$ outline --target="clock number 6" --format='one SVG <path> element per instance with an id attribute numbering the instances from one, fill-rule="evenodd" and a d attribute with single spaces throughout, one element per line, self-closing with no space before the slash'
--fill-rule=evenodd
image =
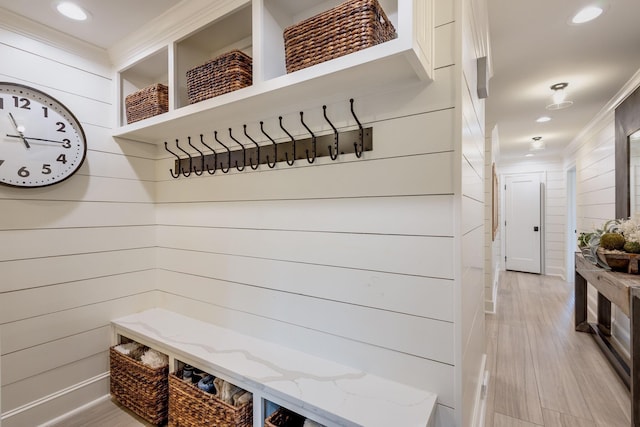
<path id="1" fill-rule="evenodd" d="M 25 178 L 23 177 L 27 177 L 31 174 L 30 173 L 25 166 L 21 167 L 17 172 L 19 176 Z"/>

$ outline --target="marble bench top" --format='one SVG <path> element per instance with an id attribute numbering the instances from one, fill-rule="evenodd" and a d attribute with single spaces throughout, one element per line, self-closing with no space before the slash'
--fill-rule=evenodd
<path id="1" fill-rule="evenodd" d="M 179 359 L 180 354 L 199 364 L 201 369 L 209 368 L 214 372 L 239 380 L 238 385 L 249 390 L 263 394 L 268 399 L 270 395 L 291 404 L 293 410 L 298 407 L 331 421 L 340 426 L 384 426 L 427 427 L 435 409 L 436 394 L 399 383 L 299 351 L 162 309 L 152 309 L 111 321 L 117 332 L 133 339 L 138 335 L 160 350 L 165 349 Z"/>

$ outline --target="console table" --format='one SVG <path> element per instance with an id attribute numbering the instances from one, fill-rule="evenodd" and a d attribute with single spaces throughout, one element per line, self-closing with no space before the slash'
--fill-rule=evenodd
<path id="1" fill-rule="evenodd" d="M 640 276 L 604 270 L 585 260 L 581 253 L 576 253 L 575 260 L 575 330 L 590 333 L 614 368 L 631 392 L 631 426 L 640 427 L 640 351 L 633 351 L 640 348 Z M 630 318 L 630 358 L 622 353 L 611 340 L 611 302 Z M 593 285 L 598 292 L 597 305 L 597 321 L 594 325 L 587 321 L 587 283 Z"/>

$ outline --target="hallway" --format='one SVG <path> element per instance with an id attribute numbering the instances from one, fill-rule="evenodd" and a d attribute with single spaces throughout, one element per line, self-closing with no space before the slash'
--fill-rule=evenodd
<path id="1" fill-rule="evenodd" d="M 532 427 L 536 426 L 559 427 L 629 427 L 629 393 L 607 362 L 595 343 L 587 334 L 575 332 L 573 328 L 573 285 L 555 277 L 534 275 L 507 271 L 502 273 L 497 302 L 497 314 L 486 314 L 487 368 L 490 374 L 485 427 Z"/>

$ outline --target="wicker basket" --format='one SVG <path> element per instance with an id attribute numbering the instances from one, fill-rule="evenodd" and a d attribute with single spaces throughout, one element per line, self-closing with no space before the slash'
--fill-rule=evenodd
<path id="1" fill-rule="evenodd" d="M 138 415 L 153 424 L 159 425 L 166 422 L 168 413 L 168 365 L 157 369 L 153 369 L 117 351 L 111 346 L 110 351 L 110 391 L 113 398 Z"/>
<path id="2" fill-rule="evenodd" d="M 131 123 L 157 115 L 168 112 L 168 87 L 162 84 L 154 84 L 134 93 L 128 95 L 125 99 L 127 123 Z"/>
<path id="3" fill-rule="evenodd" d="M 266 419 L 264 423 L 265 427 L 303 427 L 305 421 L 305 417 L 281 407 L 272 414 Z"/>
<path id="4" fill-rule="evenodd" d="M 217 57 L 200 66 L 187 71 L 186 75 L 189 103 L 191 104 L 252 85 L 252 58 L 238 50 L 234 50 Z"/>
<path id="5" fill-rule="evenodd" d="M 395 29 L 383 11 L 377 0 L 348 0 L 334 8 L 317 15 L 285 29 L 284 36 L 286 63 L 286 68 L 289 73 L 335 58 L 388 41 L 396 37 Z"/>
<path id="6" fill-rule="evenodd" d="M 235 407 L 224 402 L 213 395 L 200 390 L 195 384 L 181 380 L 181 370 L 178 374 L 169 374 L 169 427 L 196 427 L 205 426 L 228 427 L 251 427 L 253 423 L 253 404 L 252 400 L 239 407 Z"/>

